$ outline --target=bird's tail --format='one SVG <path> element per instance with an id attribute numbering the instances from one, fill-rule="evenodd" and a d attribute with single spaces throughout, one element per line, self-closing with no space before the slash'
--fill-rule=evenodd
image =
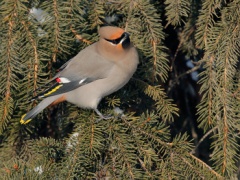
<path id="1" fill-rule="evenodd" d="M 32 118 L 33 118 L 38 114 L 45 108 L 51 104 L 53 102 L 58 99 L 61 95 L 55 95 L 57 96 L 52 96 L 47 98 L 43 100 L 35 107 L 30 111 L 22 116 L 20 122 L 22 124 L 26 124 L 32 120 Z"/>

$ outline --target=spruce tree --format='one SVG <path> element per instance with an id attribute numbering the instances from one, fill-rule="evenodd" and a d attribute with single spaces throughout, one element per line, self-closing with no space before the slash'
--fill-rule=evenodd
<path id="1" fill-rule="evenodd" d="M 164 0 L 28 0 L 0 0 L 0 7 L 0 119 L 0 179 L 191 179 L 239 179 L 240 95 L 240 0 Z M 103 99 L 99 107 L 104 114 L 113 114 L 114 118 L 96 123 L 97 115 L 91 110 L 82 109 L 66 102 L 46 109 L 25 126 L 19 123 L 21 116 L 39 103 L 28 101 L 42 89 L 44 84 L 52 78 L 60 66 L 76 55 L 79 51 L 98 40 L 98 29 L 105 24 L 121 27 L 131 34 L 130 38 L 139 52 L 140 62 L 137 71 L 127 85 L 117 92 Z"/>

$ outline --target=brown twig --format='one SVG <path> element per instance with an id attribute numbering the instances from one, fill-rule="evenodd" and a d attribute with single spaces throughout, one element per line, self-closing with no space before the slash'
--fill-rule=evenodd
<path id="1" fill-rule="evenodd" d="M 196 150 L 203 141 L 215 130 L 217 129 L 217 126 L 216 126 L 210 130 L 200 139 L 198 143 L 192 151 L 191 154 L 193 154 L 197 151 Z"/>
<path id="2" fill-rule="evenodd" d="M 82 36 L 78 34 L 76 30 L 74 30 L 71 26 L 71 30 L 74 34 L 76 38 L 77 39 L 88 44 L 88 45 L 92 44 L 92 42 L 88 40 L 83 38 Z"/>
<path id="3" fill-rule="evenodd" d="M 194 159 L 205 167 L 219 179 L 223 179 L 223 177 L 215 171 L 208 165 L 204 162 L 190 153 L 189 155 Z"/>

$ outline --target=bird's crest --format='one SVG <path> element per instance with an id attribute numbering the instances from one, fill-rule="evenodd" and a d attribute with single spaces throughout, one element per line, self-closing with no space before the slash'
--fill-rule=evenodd
<path id="1" fill-rule="evenodd" d="M 101 27 L 99 30 L 99 33 L 102 38 L 111 40 L 120 38 L 124 32 L 124 29 L 118 27 L 110 26 L 103 26 L 105 27 Z"/>
<path id="2" fill-rule="evenodd" d="M 116 32 L 111 35 L 109 39 L 112 40 L 120 38 L 124 32 L 124 30 L 119 28 Z"/>

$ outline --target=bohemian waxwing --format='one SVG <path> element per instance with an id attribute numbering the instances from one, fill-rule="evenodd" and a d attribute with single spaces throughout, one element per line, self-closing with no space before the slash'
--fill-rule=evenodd
<path id="1" fill-rule="evenodd" d="M 102 98 L 122 88 L 130 79 L 135 71 L 136 71 L 139 60 L 137 51 L 130 41 L 129 34 L 122 29 L 117 27 L 106 26 L 100 28 L 99 33 L 100 37 L 99 41 L 89 46 L 81 51 L 73 58 L 63 65 L 58 73 L 53 78 L 50 82 L 45 85 L 47 89 L 32 99 L 33 100 L 41 98 L 45 98 L 39 104 L 21 118 L 20 123 L 25 124 L 28 122 L 45 108 L 50 105 L 56 104 L 63 101 L 67 101 L 80 107 L 94 109 L 101 119 L 108 119 L 98 111 L 97 106 Z"/>

